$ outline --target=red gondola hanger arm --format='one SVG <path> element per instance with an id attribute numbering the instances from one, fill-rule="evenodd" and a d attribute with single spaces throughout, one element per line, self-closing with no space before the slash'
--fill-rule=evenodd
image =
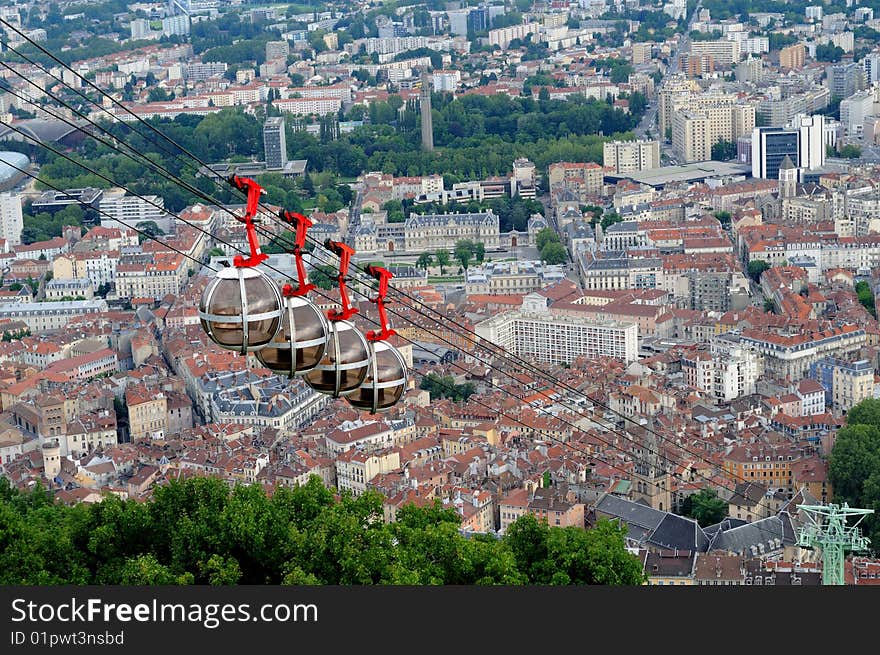
<path id="1" fill-rule="evenodd" d="M 236 255 L 233 259 L 233 266 L 238 267 L 253 267 L 268 259 L 268 255 L 262 253 L 257 237 L 255 225 L 257 221 L 256 216 L 259 203 L 260 195 L 265 192 L 257 182 L 249 178 L 244 178 L 233 174 L 228 180 L 232 186 L 247 194 L 245 213 L 243 218 L 235 217 L 238 221 L 244 223 L 251 256 Z"/>
<path id="2" fill-rule="evenodd" d="M 305 246 L 307 231 L 314 224 L 311 220 L 302 214 L 285 210 L 280 210 L 279 217 L 295 228 L 295 244 L 291 252 L 294 254 L 296 264 L 298 283 L 296 289 L 290 284 L 283 285 L 282 292 L 285 297 L 293 297 L 304 296 L 310 291 L 316 288 L 314 284 L 307 282 L 307 278 L 302 254 Z"/>
<path id="3" fill-rule="evenodd" d="M 366 333 L 366 338 L 370 341 L 379 341 L 386 340 L 391 336 L 396 334 L 395 330 L 391 329 L 386 314 L 385 305 L 389 282 L 393 275 L 389 270 L 377 266 L 369 265 L 366 269 L 366 273 L 378 281 L 379 285 L 377 296 L 369 300 L 376 304 L 378 309 L 381 330 L 371 330 Z"/>
<path id="4" fill-rule="evenodd" d="M 342 242 L 334 241 L 328 239 L 325 243 L 326 248 L 338 256 L 340 260 L 338 280 L 338 284 L 341 298 L 341 310 L 328 310 L 327 316 L 332 321 L 348 320 L 352 316 L 359 312 L 357 308 L 352 307 L 348 295 L 346 284 L 346 278 L 350 263 L 351 257 L 355 252 L 353 248 Z"/>

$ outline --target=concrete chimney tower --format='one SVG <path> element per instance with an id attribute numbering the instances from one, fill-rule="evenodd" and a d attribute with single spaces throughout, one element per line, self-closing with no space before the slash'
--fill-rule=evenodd
<path id="1" fill-rule="evenodd" d="M 422 148 L 427 151 L 433 151 L 434 147 L 433 142 L 433 129 L 431 109 L 431 76 L 427 73 L 423 73 L 421 77 L 420 105 L 421 127 L 421 134 Z"/>

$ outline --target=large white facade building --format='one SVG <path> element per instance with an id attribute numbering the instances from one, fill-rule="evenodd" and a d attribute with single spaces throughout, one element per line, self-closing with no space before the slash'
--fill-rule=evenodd
<path id="1" fill-rule="evenodd" d="M 636 360 L 638 356 L 638 328 L 636 324 L 609 320 L 597 320 L 559 314 L 547 307 L 547 298 L 533 292 L 524 298 L 522 309 L 501 313 L 474 326 L 477 335 L 500 346 L 521 357 L 545 363 L 569 363 L 580 357 L 610 357 L 627 362 Z"/>

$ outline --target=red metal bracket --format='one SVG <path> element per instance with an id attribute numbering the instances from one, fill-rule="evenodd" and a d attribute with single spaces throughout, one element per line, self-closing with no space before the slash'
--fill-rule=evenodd
<path id="1" fill-rule="evenodd" d="M 281 210 L 278 217 L 291 224 L 295 230 L 295 244 L 291 251 L 295 258 L 298 280 L 296 289 L 290 284 L 285 284 L 282 288 L 282 294 L 286 297 L 304 296 L 310 291 L 316 288 L 314 284 L 308 283 L 302 255 L 305 245 L 307 231 L 314 223 L 303 214 Z"/>
<path id="2" fill-rule="evenodd" d="M 328 310 L 327 317 L 332 321 L 346 320 L 358 312 L 357 308 L 352 307 L 348 295 L 346 284 L 346 278 L 350 263 L 351 257 L 355 252 L 353 248 L 344 243 L 330 240 L 325 241 L 325 247 L 340 258 L 338 281 L 341 299 L 341 311 L 333 310 Z"/>
<path id="3" fill-rule="evenodd" d="M 268 255 L 262 253 L 257 237 L 255 226 L 260 194 L 265 192 L 259 184 L 252 179 L 240 177 L 233 174 L 228 180 L 230 184 L 239 190 L 247 194 L 247 200 L 244 218 L 235 217 L 238 221 L 244 223 L 251 255 L 247 258 L 239 254 L 233 258 L 233 266 L 238 267 L 253 267 L 268 259 Z"/>
<path id="4" fill-rule="evenodd" d="M 378 296 L 369 300 L 377 305 L 381 330 L 377 331 L 371 330 L 366 333 L 367 340 L 372 341 L 379 341 L 386 340 L 391 336 L 396 334 L 396 331 L 390 328 L 386 314 L 385 305 L 389 282 L 393 275 L 389 270 L 376 266 L 370 265 L 366 267 L 366 273 L 375 279 L 379 281 Z"/>

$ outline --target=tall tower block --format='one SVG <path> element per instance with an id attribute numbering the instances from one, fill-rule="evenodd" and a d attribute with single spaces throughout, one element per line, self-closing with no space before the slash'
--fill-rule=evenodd
<path id="1" fill-rule="evenodd" d="M 433 129 L 431 109 L 431 76 L 427 73 L 423 73 L 421 79 L 420 103 L 421 133 L 422 148 L 427 151 L 433 151 L 434 147 L 433 142 Z"/>

